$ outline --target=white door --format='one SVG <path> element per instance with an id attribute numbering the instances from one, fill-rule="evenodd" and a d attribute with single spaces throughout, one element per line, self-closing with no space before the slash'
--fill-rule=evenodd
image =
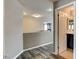
<path id="1" fill-rule="evenodd" d="M 66 33 L 67 23 L 67 19 L 60 11 L 59 14 L 59 54 L 66 50 L 67 45 L 65 44 L 67 44 L 66 37 Z"/>

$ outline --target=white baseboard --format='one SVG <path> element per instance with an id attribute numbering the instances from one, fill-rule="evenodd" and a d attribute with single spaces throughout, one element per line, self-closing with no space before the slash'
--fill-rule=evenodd
<path id="1" fill-rule="evenodd" d="M 53 42 L 48 42 L 50 43 L 47 43 L 37 46 L 31 48 L 25 49 L 23 50 L 26 51 L 31 50 L 37 48 L 42 47 L 46 45 L 53 44 Z"/>
<path id="2" fill-rule="evenodd" d="M 15 59 L 19 56 L 25 51 L 23 50 L 12 59 Z"/>
<path id="3" fill-rule="evenodd" d="M 46 45 L 53 44 L 53 42 L 48 42 L 50 43 L 47 43 L 37 46 L 30 48 L 22 50 L 19 54 L 14 57 L 13 59 L 15 59 L 19 56 L 24 52 L 30 50 L 37 48 L 42 47 Z"/>

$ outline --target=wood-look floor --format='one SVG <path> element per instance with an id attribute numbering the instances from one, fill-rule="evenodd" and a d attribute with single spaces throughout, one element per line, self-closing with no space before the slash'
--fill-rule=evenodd
<path id="1" fill-rule="evenodd" d="M 65 59 L 65 58 L 58 55 L 55 55 L 51 53 L 52 51 L 52 49 L 50 53 L 49 49 L 50 51 L 51 45 L 49 48 L 48 45 L 46 49 L 46 47 L 42 47 L 28 51 L 26 51 L 17 58 L 18 59 Z M 48 48 L 49 50 L 47 50 Z"/>
<path id="2" fill-rule="evenodd" d="M 67 49 L 67 50 L 60 54 L 62 56 L 67 59 L 73 59 L 73 53 L 72 49 Z"/>

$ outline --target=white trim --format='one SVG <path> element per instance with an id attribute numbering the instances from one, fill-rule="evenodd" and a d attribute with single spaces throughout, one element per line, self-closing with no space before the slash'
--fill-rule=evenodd
<path id="1" fill-rule="evenodd" d="M 54 10 L 58 10 L 71 5 L 75 3 L 75 1 L 71 2 L 62 6 L 59 7 Z"/>
<path id="2" fill-rule="evenodd" d="M 58 14 L 58 10 L 64 8 L 68 6 L 73 5 L 75 6 L 76 1 L 72 1 L 74 2 L 71 2 L 62 6 L 59 7 L 55 9 L 55 22 L 56 20 L 56 16 L 57 18 L 56 14 Z M 56 48 L 55 54 L 59 54 L 58 53 L 57 51 L 59 50 L 57 50 L 58 48 L 58 43 L 57 45 L 56 43 L 55 50 Z M 59 39 L 54 39 L 56 40 L 56 42 L 57 44 L 57 40 Z M 56 25 L 56 24 L 55 23 L 55 25 Z"/>
<path id="3" fill-rule="evenodd" d="M 12 59 L 15 59 L 19 56 L 25 51 L 23 50 Z"/>
<path id="4" fill-rule="evenodd" d="M 50 43 L 47 43 L 37 46 L 30 48 L 22 50 L 19 54 L 14 57 L 13 59 L 15 59 L 19 56 L 24 52 L 30 50 L 37 48 L 42 47 L 46 45 L 53 44 L 53 42 L 48 42 Z"/>
<path id="5" fill-rule="evenodd" d="M 76 37 L 76 10 L 75 11 L 75 15 L 74 20 L 74 47 L 73 54 L 74 52 L 73 57 L 73 59 L 77 58 L 76 57 L 76 39 L 75 41 Z M 74 6 L 75 8 L 76 9 L 76 3 L 75 1 Z"/>
<path id="6" fill-rule="evenodd" d="M 50 42 L 48 43 L 37 46 L 30 48 L 23 50 L 26 51 L 31 50 L 37 48 L 42 47 L 46 45 L 53 44 L 53 42 Z"/>

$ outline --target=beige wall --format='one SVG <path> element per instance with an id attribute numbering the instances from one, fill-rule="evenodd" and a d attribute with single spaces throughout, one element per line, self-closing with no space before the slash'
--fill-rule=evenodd
<path id="1" fill-rule="evenodd" d="M 41 19 L 36 18 L 29 16 L 25 16 L 23 22 L 23 32 L 26 33 L 30 33 L 37 32 L 41 30 L 43 30 L 43 22 L 41 22 Z"/>

